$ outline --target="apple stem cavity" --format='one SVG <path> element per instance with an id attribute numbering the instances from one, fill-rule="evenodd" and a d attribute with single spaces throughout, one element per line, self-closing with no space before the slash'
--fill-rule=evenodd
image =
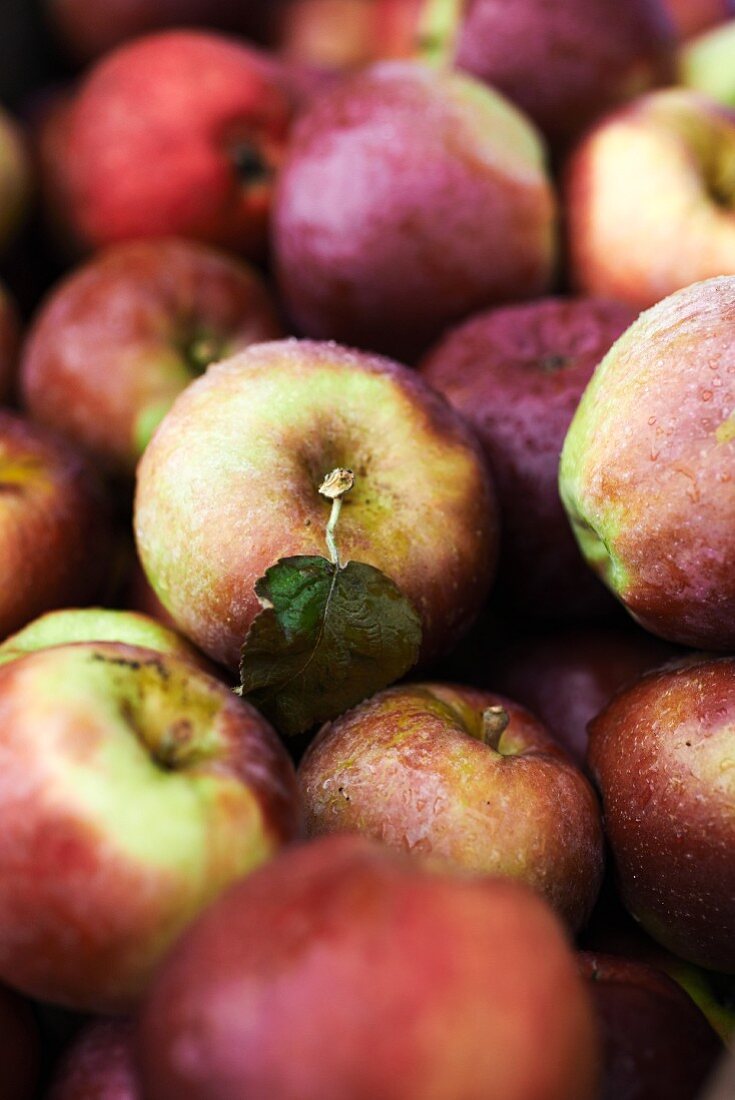
<path id="1" fill-rule="evenodd" d="M 257 186 L 268 183 L 273 175 L 272 169 L 263 155 L 254 143 L 246 140 L 241 140 L 230 145 L 229 156 L 239 181 L 247 188 Z"/>
<path id="2" fill-rule="evenodd" d="M 482 716 L 482 742 L 498 752 L 501 737 L 509 725 L 510 718 L 506 709 L 498 704 L 485 709 Z"/>
<path id="3" fill-rule="evenodd" d="M 427 0 L 418 28 L 417 37 L 417 47 L 420 57 L 424 62 L 437 68 L 450 68 L 453 61 L 458 33 L 463 16 L 466 0 Z"/>
<path id="4" fill-rule="evenodd" d="M 336 542 L 335 533 L 341 510 L 343 496 L 353 488 L 355 480 L 354 474 L 351 470 L 343 468 L 336 468 L 325 477 L 319 488 L 319 493 L 332 501 L 332 508 L 326 530 L 326 541 L 331 563 L 338 568 L 342 567 Z"/>

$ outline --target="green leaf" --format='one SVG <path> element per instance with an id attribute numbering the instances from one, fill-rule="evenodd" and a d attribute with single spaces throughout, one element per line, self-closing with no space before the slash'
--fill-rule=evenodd
<path id="1" fill-rule="evenodd" d="M 417 612 L 391 579 L 371 565 L 352 561 L 342 568 L 319 556 L 298 556 L 281 559 L 257 582 L 255 591 L 264 607 L 251 626 L 241 652 L 241 695 L 264 713 L 283 734 L 295 735 L 334 717 L 404 675 L 417 659 L 421 641 L 421 624 Z"/>

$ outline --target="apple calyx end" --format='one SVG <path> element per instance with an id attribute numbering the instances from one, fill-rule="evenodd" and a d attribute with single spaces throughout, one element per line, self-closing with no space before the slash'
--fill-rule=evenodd
<path id="1" fill-rule="evenodd" d="M 502 705 L 494 705 L 486 708 L 482 716 L 482 732 L 481 739 L 483 743 L 496 751 L 500 751 L 499 746 L 502 736 L 510 723 L 510 716 Z"/>

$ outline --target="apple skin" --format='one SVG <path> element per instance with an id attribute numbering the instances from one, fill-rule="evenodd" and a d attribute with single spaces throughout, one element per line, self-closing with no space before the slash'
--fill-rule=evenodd
<path id="1" fill-rule="evenodd" d="M 26 213 L 33 187 L 33 179 L 28 155 L 21 132 L 17 124 L 6 111 L 0 108 L 0 252 L 4 252 L 17 234 Z"/>
<path id="2" fill-rule="evenodd" d="M 57 430 L 113 470 L 130 476 L 151 434 L 180 391 L 213 361 L 227 357 L 254 343 L 278 338 L 282 333 L 274 305 L 259 275 L 241 261 L 199 243 L 170 239 L 122 243 L 96 256 L 56 286 L 36 317 L 24 347 L 21 369 L 21 389 L 24 403 L 35 420 Z"/>
<path id="3" fill-rule="evenodd" d="M 160 1100 L 238 1100 L 245 1095 L 289 1100 L 370 1100 L 387 1096 L 410 1100 L 591 1100 L 596 1096 L 597 1040 L 587 995 L 560 927 L 547 907 L 522 885 L 501 880 L 476 880 L 433 874 L 361 837 L 323 837 L 293 850 L 229 892 L 182 938 L 157 974 L 139 1017 L 140 1070 L 145 1094 Z M 283 1057 L 284 1036 L 288 1038 L 290 1057 Z"/>
<path id="4" fill-rule="evenodd" d="M 97 596 L 105 579 L 112 551 L 109 505 L 91 468 L 77 453 L 43 429 L 0 408 L 0 617 L 0 640 L 47 610 L 70 604 L 84 604 Z"/>
<path id="5" fill-rule="evenodd" d="M 735 108 L 735 79 L 732 72 L 735 67 L 735 18 L 726 23 L 686 43 L 679 56 L 679 78 L 681 83 L 731 108 Z"/>
<path id="6" fill-rule="evenodd" d="M 13 661 L 40 649 L 85 642 L 118 642 L 150 649 L 160 653 L 167 653 L 190 662 L 206 672 L 213 673 L 213 668 L 194 647 L 174 631 L 146 615 L 135 612 L 94 608 L 68 608 L 48 613 L 34 620 L 0 644 L 0 665 Z"/>
<path id="7" fill-rule="evenodd" d="M 0 1077 L 3 1100 L 32 1100 L 36 1097 L 41 1059 L 38 1031 L 30 1006 L 13 991 L 0 986 Z"/>
<path id="8" fill-rule="evenodd" d="M 563 441 L 582 394 L 598 362 L 635 319 L 636 313 L 625 305 L 607 300 L 550 298 L 527 304 L 509 306 L 478 315 L 447 334 L 422 363 L 421 373 L 468 420 L 480 438 L 495 479 L 501 511 L 501 551 L 497 594 L 518 614 L 554 618 L 598 617 L 610 611 L 611 599 L 592 571 L 581 567 L 580 554 L 558 494 L 558 467 Z"/>
<path id="9" fill-rule="evenodd" d="M 516 878 L 537 890 L 574 931 L 581 927 L 591 912 L 602 882 L 603 840 L 598 802 L 590 785 L 542 725 L 528 711 L 502 696 L 462 686 L 427 683 L 404 685 L 382 692 L 325 726 L 308 748 L 298 770 L 309 835 L 346 831 L 361 832 L 385 844 L 452 870 Z M 500 705 L 511 719 L 497 746 L 483 741 L 483 711 Z"/>
<path id="10" fill-rule="evenodd" d="M 0 284 L 0 402 L 6 402 L 10 397 L 14 389 L 20 346 L 20 322 L 15 305 L 4 288 Z"/>
<path id="11" fill-rule="evenodd" d="M 582 953 L 579 957 L 580 970 L 588 982 L 600 1025 L 603 1049 L 603 1081 L 598 1100 L 697 1100 L 701 1089 L 725 1048 L 696 1006 L 670 978 L 652 967 L 617 956 Z"/>
<path id="12" fill-rule="evenodd" d="M 500 96 L 467 77 L 408 62 L 385 62 L 340 83 L 316 99 L 297 123 L 276 191 L 273 238 L 278 277 L 286 307 L 298 330 L 311 337 L 337 340 L 411 361 L 449 326 L 476 310 L 503 301 L 539 296 L 549 285 L 555 260 L 555 200 L 545 171 L 543 146 L 529 122 Z"/>
<path id="13" fill-rule="evenodd" d="M 731 168 L 735 155 L 735 112 L 686 88 L 673 88 L 642 97 L 599 123 L 578 145 L 567 166 L 565 187 L 570 271 L 572 282 L 580 292 L 613 297 L 643 310 L 679 289 L 711 277 L 735 273 L 735 179 Z"/>
<path id="14" fill-rule="evenodd" d="M 617 691 L 673 656 L 677 650 L 640 629 L 617 627 L 584 627 L 527 636 L 499 650 L 488 663 L 481 681 L 516 699 L 541 719 L 556 739 L 580 766 L 584 766 L 588 747 L 587 725 L 607 704 Z"/>
<path id="15" fill-rule="evenodd" d="M 564 148 L 606 111 L 657 85 L 668 82 L 673 75 L 674 30 L 663 0 L 628 0 L 623 4 L 612 4 L 607 0 L 566 0 L 556 3 L 537 0 L 469 0 L 457 36 L 455 62 L 458 67 L 498 89 L 532 118 L 556 150 Z"/>
<path id="16" fill-rule="evenodd" d="M 83 1011 L 128 1012 L 143 991 L 158 960 L 194 916 L 226 886 L 272 856 L 300 832 L 301 818 L 294 768 L 273 730 L 255 710 L 236 698 L 226 686 L 178 658 L 119 643 L 86 643 L 41 650 L 0 667 L 0 756 L 2 763 L 0 810 L 0 974 L 10 985 L 42 1000 Z"/>
<path id="17" fill-rule="evenodd" d="M 735 360 L 732 349 L 735 334 L 735 277 L 707 280 L 676 293 L 642 315 L 608 353 L 584 394 L 566 438 L 560 466 L 560 492 L 578 540 L 587 559 L 640 624 L 660 637 L 692 647 L 729 650 L 735 646 L 735 483 L 732 472 L 735 449 Z"/>
<path id="18" fill-rule="evenodd" d="M 427 0 L 298 0 L 284 5 L 279 27 L 278 44 L 279 54 L 290 60 L 326 71 L 342 73 L 357 70 L 380 60 L 412 57 L 416 54 L 421 20 Z"/>
<path id="19" fill-rule="evenodd" d="M 493 577 L 497 550 L 497 519 L 492 485 L 479 445 L 464 422 L 415 372 L 387 360 L 327 344 L 291 340 L 257 346 L 211 369 L 182 393 L 161 424 L 139 464 L 135 508 L 135 531 L 139 556 L 151 584 L 182 632 L 219 663 L 236 670 L 244 638 L 261 607 L 253 586 L 280 557 L 324 554 L 329 505 L 317 492 L 323 478 L 337 466 L 354 470 L 357 484 L 344 500 L 338 532 L 341 559 L 364 561 L 386 572 L 414 605 L 423 623 L 422 657 L 426 661 L 451 647 L 477 614 Z"/>
<path id="20" fill-rule="evenodd" d="M 278 0 L 45 0 L 47 18 L 71 58 L 84 63 L 100 57 L 125 41 L 169 27 L 189 27 L 201 25 L 259 39 L 266 37 L 275 30 L 274 17 L 279 5 Z"/>
<path id="21" fill-rule="evenodd" d="M 97 1020 L 85 1026 L 65 1055 L 50 1087 L 47 1100 L 143 1100 L 134 1063 L 133 1039 L 135 1026 L 126 1018 Z"/>
<path id="22" fill-rule="evenodd" d="M 95 65 L 83 82 L 57 141 L 47 146 L 47 172 L 54 171 L 66 200 L 69 228 L 82 245 L 92 249 L 134 238 L 182 236 L 221 246 L 253 258 L 263 255 L 267 238 L 273 173 L 281 161 L 295 105 L 284 69 L 266 55 L 220 35 L 181 30 L 153 34 L 118 48 Z M 58 163 L 52 164 L 54 150 L 59 154 Z"/>
<path id="23" fill-rule="evenodd" d="M 665 0 L 681 38 L 687 38 L 706 30 L 735 16 L 735 3 L 731 0 Z"/>
<path id="24" fill-rule="evenodd" d="M 652 937 L 676 954 L 702 967 L 735 974 L 735 867 L 731 855 L 735 841 L 735 820 L 731 811 L 735 794 L 735 659 L 702 657 L 655 671 L 618 695 L 590 725 L 589 765 L 602 796 L 605 825 L 624 904 Z"/>

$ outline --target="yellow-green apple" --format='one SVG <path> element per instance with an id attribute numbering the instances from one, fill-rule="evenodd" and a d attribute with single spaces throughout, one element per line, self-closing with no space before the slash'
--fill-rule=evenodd
<path id="1" fill-rule="evenodd" d="M 688 89 L 674 88 L 643 97 L 603 120 L 581 141 L 567 167 L 566 200 L 571 277 L 578 289 L 591 294 L 608 295 L 643 310 L 667 295 L 696 281 L 735 272 L 735 112 Z"/>
<path id="2" fill-rule="evenodd" d="M 631 625 L 577 628 L 527 636 L 501 648 L 488 660 L 481 676 L 471 682 L 490 685 L 516 699 L 538 716 L 561 744 L 581 766 L 585 763 L 588 743 L 587 728 L 589 721 L 601 711 L 620 688 L 638 679 L 647 671 L 671 658 L 676 651 L 672 647 Z"/>
<path id="3" fill-rule="evenodd" d="M 0 640 L 45 611 L 71 604 L 83 604 L 96 597 L 108 572 L 111 549 L 108 503 L 93 471 L 79 454 L 43 429 L 0 408 L 0 616 Z"/>
<path id="4" fill-rule="evenodd" d="M 282 335 L 273 303 L 259 275 L 242 262 L 202 244 L 174 239 L 131 241 L 112 247 L 71 274 L 54 289 L 36 317 L 23 350 L 20 380 L 23 401 L 33 418 L 65 435 L 118 473 L 132 474 L 138 459 L 155 428 L 179 392 L 214 361 L 225 358 L 252 344 Z"/>
<path id="5" fill-rule="evenodd" d="M 63 138 L 47 149 L 46 172 L 53 171 L 66 202 L 66 222 L 80 243 L 92 249 L 131 238 L 180 235 L 223 246 L 250 256 L 260 256 L 266 244 L 273 176 L 281 160 L 295 105 L 286 75 L 277 62 L 240 42 L 215 34 L 184 30 L 153 34 L 118 48 L 98 62 L 86 77 L 63 123 Z"/>
<path id="6" fill-rule="evenodd" d="M 55 1073 L 46 1100 L 143 1100 L 133 1050 L 134 1026 L 130 1020 L 122 1018 L 93 1021 L 85 1026 L 65 1053 Z"/>
<path id="7" fill-rule="evenodd" d="M 6 402 L 14 390 L 17 363 L 20 347 L 20 325 L 15 306 L 5 289 L 0 284 L 0 402 Z"/>
<path id="8" fill-rule="evenodd" d="M 281 0 L 43 0 L 48 19 L 69 55 L 76 61 L 85 62 L 98 58 L 123 42 L 164 28 L 200 26 L 213 27 L 249 37 L 263 38 L 276 28 L 272 25 Z"/>
<path id="9" fill-rule="evenodd" d="M 8 989 L 0 987 L 0 1078 L 3 1100 L 32 1100 L 37 1094 L 41 1055 L 38 1031 L 30 1006 L 16 994 Z"/>
<path id="10" fill-rule="evenodd" d="M 445 868 L 485 875 L 501 875 L 523 881 L 541 893 L 572 929 L 577 930 L 589 916 L 600 888 L 603 865 L 603 837 L 598 803 L 592 787 L 538 720 L 508 698 L 469 687 L 429 683 L 398 686 L 376 695 L 322 728 L 299 765 L 299 777 L 309 834 L 356 831 Z"/>
<path id="11" fill-rule="evenodd" d="M 0 786 L 0 975 L 11 985 L 42 1000 L 86 1010 L 121 1011 L 130 1008 L 147 985 L 156 963 L 193 917 L 227 885 L 270 858 L 301 829 L 298 793 L 292 764 L 272 728 L 258 712 L 234 696 L 226 686 L 178 657 L 120 643 L 83 643 L 40 650 L 0 667 Z"/>
<path id="12" fill-rule="evenodd" d="M 735 15 L 735 3 L 731 0 L 666 0 L 667 6 L 674 20 L 677 30 L 682 38 L 687 38 L 727 20 Z"/>
<path id="13" fill-rule="evenodd" d="M 335 339 L 408 359 L 422 350 L 448 326 L 476 310 L 505 300 L 535 297 L 549 287 L 555 260 L 555 200 L 545 167 L 542 143 L 524 116 L 498 94 L 467 77 L 409 62 L 385 62 L 338 84 L 315 99 L 296 126 L 277 187 L 274 209 L 274 245 L 280 283 L 292 320 L 308 336 Z"/>
<path id="14" fill-rule="evenodd" d="M 587 981 L 600 1026 L 603 1068 L 599 1100 L 696 1100 L 702 1087 L 724 1050 L 723 1044 L 690 998 L 665 974 L 646 964 L 613 955 L 581 952 L 579 959 L 580 971 Z"/>
<path id="15" fill-rule="evenodd" d="M 565 146 L 602 113 L 669 79 L 673 74 L 674 31 L 664 0 L 627 0 L 622 4 L 612 4 L 607 0 L 513 0 L 468 0 L 460 22 L 455 51 L 455 64 L 499 90 L 532 117 L 556 148 Z"/>
<path id="16" fill-rule="evenodd" d="M 24 217 L 32 188 L 32 175 L 28 155 L 19 127 L 6 111 L 0 108 L 0 251 L 4 250 L 16 234 Z"/>
<path id="17" fill-rule="evenodd" d="M 239 1100 L 246 1095 L 284 1100 L 366 1100 L 389 1096 L 409 1100 L 591 1100 L 596 1097 L 597 1041 L 588 994 L 561 929 L 549 908 L 522 885 L 501 880 L 478 880 L 434 874 L 360 837 L 325 837 L 290 851 L 228 892 L 183 936 L 156 976 L 139 1018 L 138 1041 L 144 1095 L 161 1100 Z"/>
<path id="18" fill-rule="evenodd" d="M 422 374 L 471 424 L 481 441 L 495 478 L 501 512 L 501 548 L 497 595 L 517 613 L 558 618 L 593 617 L 610 610 L 610 598 L 592 571 L 584 568 L 559 497 L 558 468 L 563 440 L 582 394 L 598 362 L 636 317 L 629 306 L 607 300 L 549 298 L 528 304 L 514 305 L 480 314 L 446 335 L 422 363 Z"/>
<path id="19" fill-rule="evenodd" d="M 679 61 L 679 73 L 680 81 L 687 86 L 731 108 L 735 108 L 735 18 L 686 43 L 680 54 Z"/>
<path id="20" fill-rule="evenodd" d="M 56 646 L 88 642 L 116 642 L 142 647 L 190 661 L 205 671 L 212 672 L 212 666 L 180 635 L 147 615 L 131 611 L 91 607 L 87 608 L 70 608 L 49 612 L 34 620 L 0 644 L 0 665 L 20 658 L 31 652 Z"/>
<path id="21" fill-rule="evenodd" d="M 590 725 L 589 764 L 602 795 L 605 826 L 615 864 L 622 900 L 648 933 L 677 955 L 710 969 L 735 974 L 735 864 L 732 858 L 735 830 L 735 659 L 702 656 L 653 671 L 619 694 Z"/>
<path id="22" fill-rule="evenodd" d="M 333 345 L 292 340 L 258 345 L 212 368 L 179 396 L 146 450 L 139 465 L 134 519 L 138 551 L 150 583 L 182 631 L 218 662 L 236 669 L 245 637 L 261 606 L 253 587 L 266 570 L 284 556 L 324 554 L 328 512 L 318 487 L 335 466 L 355 471 L 356 486 L 345 499 L 339 533 L 342 559 L 367 562 L 386 573 L 415 607 L 423 623 L 423 658 L 449 649 L 479 610 L 492 578 L 497 550 L 497 520 L 492 485 L 479 445 L 457 413 L 414 372 L 390 361 Z"/>
<path id="23" fill-rule="evenodd" d="M 580 403 L 565 442 L 560 467 L 561 496 L 585 556 L 642 626 L 668 640 L 695 647 L 728 650 L 735 645 L 735 374 L 735 276 L 707 280 L 676 293 L 642 315 L 616 344 L 599 366 Z"/>

